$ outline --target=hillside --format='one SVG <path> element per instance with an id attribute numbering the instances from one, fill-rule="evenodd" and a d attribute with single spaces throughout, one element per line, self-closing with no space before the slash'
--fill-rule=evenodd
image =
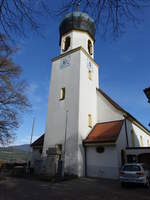
<path id="1" fill-rule="evenodd" d="M 28 152 L 30 151 L 30 145 L 28 144 L 24 144 L 22 145 L 10 146 L 10 147 L 18 150 L 22 150 Z"/>
<path id="2" fill-rule="evenodd" d="M 29 145 L 20 145 L 18 146 L 2 147 L 0 147 L 0 160 L 8 161 L 12 162 L 21 161 L 27 161 L 31 156 L 30 149 Z"/>

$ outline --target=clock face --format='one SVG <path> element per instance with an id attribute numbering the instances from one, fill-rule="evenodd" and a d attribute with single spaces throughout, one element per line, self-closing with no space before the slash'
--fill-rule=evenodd
<path id="1" fill-rule="evenodd" d="M 88 59 L 87 60 L 87 68 L 92 71 L 93 71 L 93 66 L 92 62 Z"/>
<path id="2" fill-rule="evenodd" d="M 69 56 L 62 58 L 60 66 L 61 68 L 62 69 L 70 66 L 70 63 L 71 57 Z"/>

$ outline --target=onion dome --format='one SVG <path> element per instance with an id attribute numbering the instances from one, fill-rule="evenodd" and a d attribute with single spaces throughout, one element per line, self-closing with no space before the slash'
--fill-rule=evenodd
<path id="1" fill-rule="evenodd" d="M 65 17 L 60 24 L 59 29 L 60 35 L 60 39 L 61 41 L 61 37 L 65 34 L 73 30 L 78 30 L 86 32 L 91 36 L 94 41 L 95 41 L 95 37 L 96 27 L 94 20 L 90 17 L 89 16 L 88 14 L 81 12 L 73 12 L 69 14 L 65 16 Z"/>

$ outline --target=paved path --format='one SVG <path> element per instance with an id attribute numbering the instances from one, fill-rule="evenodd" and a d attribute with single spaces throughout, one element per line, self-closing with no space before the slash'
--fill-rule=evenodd
<path id="1" fill-rule="evenodd" d="M 5 180 L 0 182 L 0 200 L 71 200 L 109 200 L 150 200 L 150 189 L 148 189 L 141 187 L 121 188 L 119 182 L 110 180 L 98 179 L 94 179 L 84 178 L 61 182 L 59 183 L 53 183 L 23 179 L 8 178 Z"/>

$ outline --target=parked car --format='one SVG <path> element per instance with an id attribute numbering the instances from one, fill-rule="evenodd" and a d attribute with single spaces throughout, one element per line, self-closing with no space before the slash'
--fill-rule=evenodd
<path id="1" fill-rule="evenodd" d="M 149 170 L 145 169 L 143 164 L 139 163 L 134 163 L 130 164 L 129 163 L 125 164 L 121 169 L 120 174 L 120 181 L 123 187 L 126 184 L 131 183 L 142 184 L 148 187 L 149 187 L 150 182 L 149 181 L 150 176 L 149 175 Z"/>

